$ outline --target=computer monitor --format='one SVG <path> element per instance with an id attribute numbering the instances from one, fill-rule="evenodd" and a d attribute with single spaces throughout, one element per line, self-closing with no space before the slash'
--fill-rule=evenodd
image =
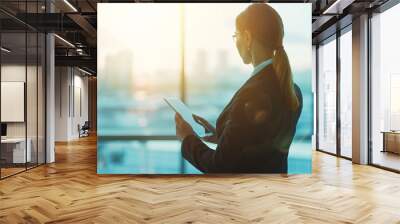
<path id="1" fill-rule="evenodd" d="M 1 134 L 2 138 L 3 136 L 7 136 L 7 124 L 5 123 L 1 123 Z"/>

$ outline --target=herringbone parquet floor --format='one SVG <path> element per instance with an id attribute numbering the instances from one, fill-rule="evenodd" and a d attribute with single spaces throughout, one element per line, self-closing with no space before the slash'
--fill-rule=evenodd
<path id="1" fill-rule="evenodd" d="M 96 142 L 94 136 L 86 139 L 66 144 L 58 144 L 56 152 L 57 163 L 40 167 L 7 179 L 0 181 L 0 223 L 212 223 L 330 223 L 400 223 L 400 175 L 368 166 L 351 165 L 351 162 L 318 152 L 314 153 L 313 175 L 295 175 L 286 177 L 279 175 L 224 175 L 202 176 L 97 176 L 96 171 Z"/>

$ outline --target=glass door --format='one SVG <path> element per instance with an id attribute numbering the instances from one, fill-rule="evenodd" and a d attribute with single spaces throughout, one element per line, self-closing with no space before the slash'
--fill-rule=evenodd
<path id="1" fill-rule="evenodd" d="M 337 131 L 336 114 L 336 94 L 337 96 L 336 79 L 337 75 L 336 70 L 336 36 L 332 36 L 326 43 L 319 45 L 318 50 L 318 108 L 318 150 L 325 151 L 336 155 L 337 146 L 336 135 Z"/>
<path id="2" fill-rule="evenodd" d="M 398 42 L 400 38 L 400 34 L 395 27 L 398 27 L 398 21 L 400 21 L 400 5 L 397 5 L 381 13 L 373 15 L 371 19 L 371 63 L 372 70 L 371 77 L 370 119 L 371 123 L 370 128 L 371 146 L 370 155 L 372 164 L 394 170 L 400 171 L 400 105 L 399 101 L 400 91 L 400 66 L 397 55 L 400 50 L 400 46 Z"/>
<path id="3" fill-rule="evenodd" d="M 344 157 L 351 158 L 352 156 L 352 32 L 351 26 L 344 30 L 340 37 L 340 155 Z"/>
<path id="4" fill-rule="evenodd" d="M 2 126 L 1 157 L 2 165 L 1 172 L 2 178 L 21 172 L 26 170 L 26 162 L 30 162 L 32 153 L 27 143 L 26 106 L 26 94 L 27 88 L 26 84 L 27 76 L 27 68 L 26 64 L 27 56 L 27 39 L 25 31 L 21 32 L 3 32 L 1 35 L 1 86 L 1 122 Z"/>

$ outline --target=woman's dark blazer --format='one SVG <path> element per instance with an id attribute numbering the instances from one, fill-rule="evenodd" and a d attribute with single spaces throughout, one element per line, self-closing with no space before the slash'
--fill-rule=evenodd
<path id="1" fill-rule="evenodd" d="M 183 157 L 199 170 L 205 173 L 287 173 L 287 159 L 290 146 L 296 131 L 296 127 L 302 108 L 302 95 L 299 87 L 295 84 L 295 91 L 300 103 L 298 110 L 292 111 L 284 104 L 283 95 L 275 71 L 271 65 L 269 65 L 257 74 L 249 78 L 246 82 L 235 94 L 231 100 L 217 119 L 216 128 L 218 143 L 216 150 L 211 149 L 197 137 L 193 135 L 188 136 L 183 140 L 181 148 Z"/>

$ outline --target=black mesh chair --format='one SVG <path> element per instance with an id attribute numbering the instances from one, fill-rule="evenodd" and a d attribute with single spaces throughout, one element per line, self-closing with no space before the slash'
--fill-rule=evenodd
<path id="1" fill-rule="evenodd" d="M 85 121 L 84 125 L 82 126 L 78 125 L 79 137 L 79 138 L 83 137 L 87 137 L 89 134 L 90 125 L 89 121 Z"/>

